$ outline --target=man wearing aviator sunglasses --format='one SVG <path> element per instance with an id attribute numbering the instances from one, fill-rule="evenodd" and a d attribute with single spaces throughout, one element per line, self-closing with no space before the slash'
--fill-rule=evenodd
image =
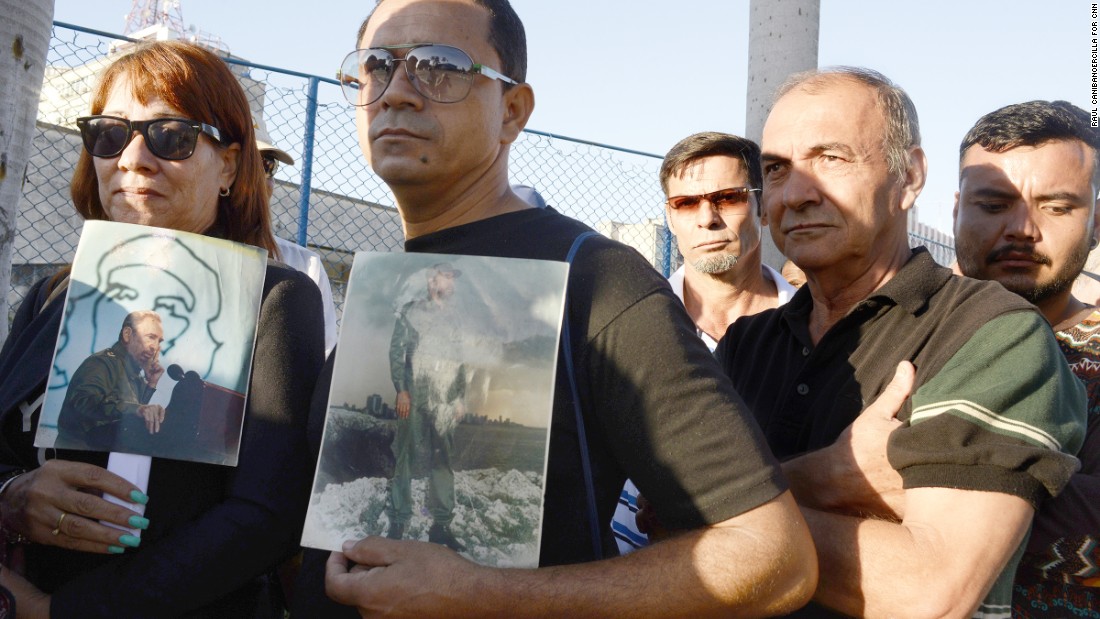
<path id="1" fill-rule="evenodd" d="M 795 290 L 779 273 L 760 261 L 761 219 L 758 196 L 762 178 L 759 146 L 748 139 L 717 132 L 703 132 L 686 137 L 671 148 L 665 157 L 660 170 L 660 181 L 666 196 L 666 222 L 686 263 L 670 275 L 669 284 L 683 303 L 696 328 L 697 334 L 713 353 L 726 329 L 737 319 L 785 304 Z M 611 524 L 621 553 L 647 544 L 647 539 L 635 522 L 637 490 L 628 480 Z"/>
<path id="2" fill-rule="evenodd" d="M 443 617 L 524 616 L 709 616 L 737 611 L 746 616 L 783 613 L 807 601 L 816 579 L 816 561 L 806 528 L 756 427 L 661 276 L 632 249 L 596 235 L 581 245 L 572 262 L 566 312 L 572 352 L 559 354 L 538 570 L 506 570 L 477 566 L 440 545 L 369 537 L 333 553 L 327 564 L 326 590 L 332 600 L 357 607 L 364 617 L 384 610 L 395 615 Z M 510 144 L 520 135 L 534 107 L 533 91 L 526 82 L 526 43 L 522 24 L 506 0 L 382 0 L 360 28 L 356 51 L 341 77 L 354 105 L 361 144 L 374 170 L 392 189 L 406 231 L 406 251 L 564 261 L 587 226 L 558 214 L 552 207 L 533 209 L 510 190 L 507 165 Z M 619 560 L 595 561 L 616 551 L 608 523 L 627 473 L 654 501 L 664 523 L 681 534 Z M 335 608 L 313 590 L 316 553 L 307 552 L 294 602 L 296 614 L 312 617 L 358 616 L 354 609 Z M 327 394 L 332 372 L 331 358 L 315 390 Z M 469 533 L 456 521 L 452 533 L 468 547 Z M 590 518 L 585 487 L 591 485 L 595 512 Z M 586 456 L 576 438 L 587 428 Z M 324 415 L 324 401 L 312 413 Z"/>
<path id="3" fill-rule="evenodd" d="M 467 53 L 456 47 L 437 44 L 411 44 L 360 49 L 352 52 L 346 57 L 339 73 L 339 80 L 346 98 L 352 104 L 358 106 L 368 105 L 378 100 L 392 81 L 398 63 L 404 63 L 406 76 L 417 92 L 433 101 L 441 103 L 456 103 L 462 101 L 469 93 L 476 75 L 482 75 L 514 86 L 516 81 L 486 66 L 473 62 Z M 395 52 L 404 52 L 404 57 L 395 57 Z"/>
<path id="4" fill-rule="evenodd" d="M 739 317 L 758 313 L 785 303 L 795 291 L 777 271 L 762 263 L 760 247 L 762 225 L 767 223 L 760 210 L 759 194 L 762 176 L 759 164 L 760 149 L 752 140 L 726 134 L 710 132 L 692 135 L 676 144 L 665 157 L 660 172 L 661 185 L 667 196 L 666 219 L 686 263 L 670 277 L 670 284 L 684 302 L 704 341 L 712 351 L 730 324 Z"/>

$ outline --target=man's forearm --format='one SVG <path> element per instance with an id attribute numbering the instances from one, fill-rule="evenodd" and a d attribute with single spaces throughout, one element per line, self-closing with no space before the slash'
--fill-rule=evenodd
<path id="1" fill-rule="evenodd" d="M 834 511 L 837 501 L 844 494 L 837 491 L 834 477 L 831 473 L 830 462 L 823 449 L 807 453 L 782 463 L 781 467 L 784 475 L 788 481 L 791 493 L 800 506 L 825 511 Z"/>
<path id="2" fill-rule="evenodd" d="M 813 548 L 798 517 L 782 507 L 792 499 L 788 496 L 778 504 L 758 507 L 753 519 L 773 519 L 771 530 L 756 529 L 755 525 L 716 527 L 688 532 L 614 560 L 510 575 L 501 581 L 507 588 L 504 594 L 527 591 L 535 593 L 540 602 L 528 606 L 535 609 L 543 603 L 550 605 L 530 616 L 561 616 L 653 617 L 762 616 L 789 612 L 802 606 L 815 578 Z M 543 612 L 555 606 L 554 612 Z"/>
<path id="3" fill-rule="evenodd" d="M 128 413 L 136 412 L 137 403 L 123 401 L 116 393 L 110 392 L 104 393 L 101 389 L 86 385 L 79 385 L 74 389 L 71 385 L 72 395 L 67 397 L 70 409 L 82 419 L 95 423 L 114 421 L 120 420 Z"/>
<path id="4" fill-rule="evenodd" d="M 848 615 L 867 617 L 904 616 L 968 616 L 980 604 L 1026 533 L 1033 511 L 1022 499 L 997 493 L 931 488 L 907 490 L 906 520 L 901 523 L 866 519 L 808 509 L 802 509 L 817 547 L 821 577 L 814 600 Z"/>
<path id="5" fill-rule="evenodd" d="M 147 383 L 142 387 L 142 391 L 139 395 L 139 404 L 148 404 L 151 400 L 156 391 L 156 387 Z"/>
<path id="6" fill-rule="evenodd" d="M 792 498 L 786 493 L 770 502 L 719 525 L 686 532 L 623 557 L 583 564 L 528 570 L 473 567 L 451 554 L 440 557 L 433 548 L 402 546 L 405 557 L 391 555 L 392 546 L 373 545 L 371 557 L 395 559 L 379 571 L 344 574 L 343 583 L 329 575 L 328 592 L 333 599 L 369 608 L 378 603 L 402 616 L 481 617 L 718 617 L 756 617 L 788 613 L 805 604 L 816 582 L 816 565 L 812 542 Z M 415 570 L 417 582 L 433 583 L 430 591 L 417 590 L 418 584 L 409 582 Z"/>
<path id="7" fill-rule="evenodd" d="M 853 467 L 839 465 L 835 458 L 834 446 L 803 455 L 782 463 L 781 468 L 800 507 L 841 514 L 899 521 L 898 510 L 888 504 L 882 488 L 876 488 L 872 482 Z M 899 477 L 895 493 L 902 493 Z"/>

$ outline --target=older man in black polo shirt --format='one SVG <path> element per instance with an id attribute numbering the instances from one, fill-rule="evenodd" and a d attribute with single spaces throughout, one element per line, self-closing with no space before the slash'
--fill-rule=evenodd
<path id="1" fill-rule="evenodd" d="M 818 547 L 821 579 L 814 602 L 797 616 L 832 616 L 827 608 L 852 616 L 886 616 L 903 611 L 940 616 L 1008 617 L 1012 575 L 1037 502 L 1060 491 L 1075 468 L 1084 428 L 1084 393 L 1062 358 L 1048 326 L 1034 309 L 998 286 L 955 277 L 922 249 L 909 249 L 906 218 L 924 183 L 926 168 L 914 106 L 905 92 L 874 71 L 844 68 L 795 76 L 783 87 L 763 128 L 764 211 L 777 246 L 806 273 L 807 283 L 785 307 L 736 321 L 721 343 L 717 353 L 783 464 Z M 905 487 L 888 501 L 861 501 L 878 482 L 859 475 L 867 467 L 853 457 L 862 441 L 891 432 L 888 457 Z M 888 384 L 896 366 L 906 360 L 916 366 L 915 392 L 896 420 L 858 413 Z"/>

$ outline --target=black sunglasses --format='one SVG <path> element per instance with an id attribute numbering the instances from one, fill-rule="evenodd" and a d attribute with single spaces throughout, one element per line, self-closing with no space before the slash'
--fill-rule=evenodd
<path id="1" fill-rule="evenodd" d="M 736 214 L 748 214 L 748 198 L 751 193 L 761 190 L 757 188 L 735 187 L 722 189 L 705 194 L 677 196 L 668 198 L 666 202 L 670 209 L 677 211 L 682 209 L 689 210 L 696 208 L 704 201 L 709 203 L 720 212 L 732 212 Z M 745 213 L 739 213 L 742 209 Z"/>
<path id="2" fill-rule="evenodd" d="M 133 138 L 134 131 L 143 135 L 146 146 L 153 155 L 166 160 L 185 160 L 193 155 L 200 133 L 206 134 L 220 145 L 222 141 L 219 130 L 213 126 L 193 120 L 177 118 L 163 118 L 141 121 L 103 115 L 76 118 L 76 123 L 80 130 L 85 149 L 94 157 L 111 158 L 120 155 Z"/>
<path id="3" fill-rule="evenodd" d="M 369 105 L 380 98 L 392 80 L 398 62 L 404 62 L 407 77 L 418 93 L 431 100 L 441 103 L 455 103 L 463 100 L 470 92 L 474 77 L 478 74 L 513 85 L 517 82 L 493 69 L 474 62 L 466 52 L 456 47 L 438 44 L 411 44 L 360 49 L 351 52 L 345 59 L 337 76 L 345 96 L 352 105 L 359 106 Z M 395 57 L 391 50 L 408 50 L 402 59 Z"/>

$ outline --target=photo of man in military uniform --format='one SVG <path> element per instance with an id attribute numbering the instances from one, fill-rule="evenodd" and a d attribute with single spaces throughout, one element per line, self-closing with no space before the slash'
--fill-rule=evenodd
<path id="1" fill-rule="evenodd" d="M 55 447 L 105 451 L 116 450 L 129 439 L 140 440 L 143 429 L 147 436 L 157 434 L 165 420 L 165 407 L 149 403 L 165 370 L 159 362 L 164 333 L 160 315 L 155 311 L 143 310 L 129 313 L 124 319 L 117 341 L 109 348 L 96 352 L 84 360 L 73 375 L 67 390 L 58 419 L 58 437 Z"/>
<path id="2" fill-rule="evenodd" d="M 390 525 L 387 534 L 390 539 L 401 539 L 412 516 L 411 478 L 417 446 L 425 441 L 430 457 L 426 504 L 433 521 L 429 531 L 429 541 L 446 545 L 457 552 L 465 549 L 450 530 L 455 508 L 454 473 L 452 462 L 455 428 L 466 412 L 465 402 L 467 378 L 461 350 L 463 320 L 454 300 L 455 284 L 461 273 L 445 261 L 427 269 L 427 296 L 407 303 L 400 310 L 392 335 L 389 354 L 391 378 L 396 392 L 396 431 L 392 446 L 396 462 L 389 488 L 387 507 Z"/>

